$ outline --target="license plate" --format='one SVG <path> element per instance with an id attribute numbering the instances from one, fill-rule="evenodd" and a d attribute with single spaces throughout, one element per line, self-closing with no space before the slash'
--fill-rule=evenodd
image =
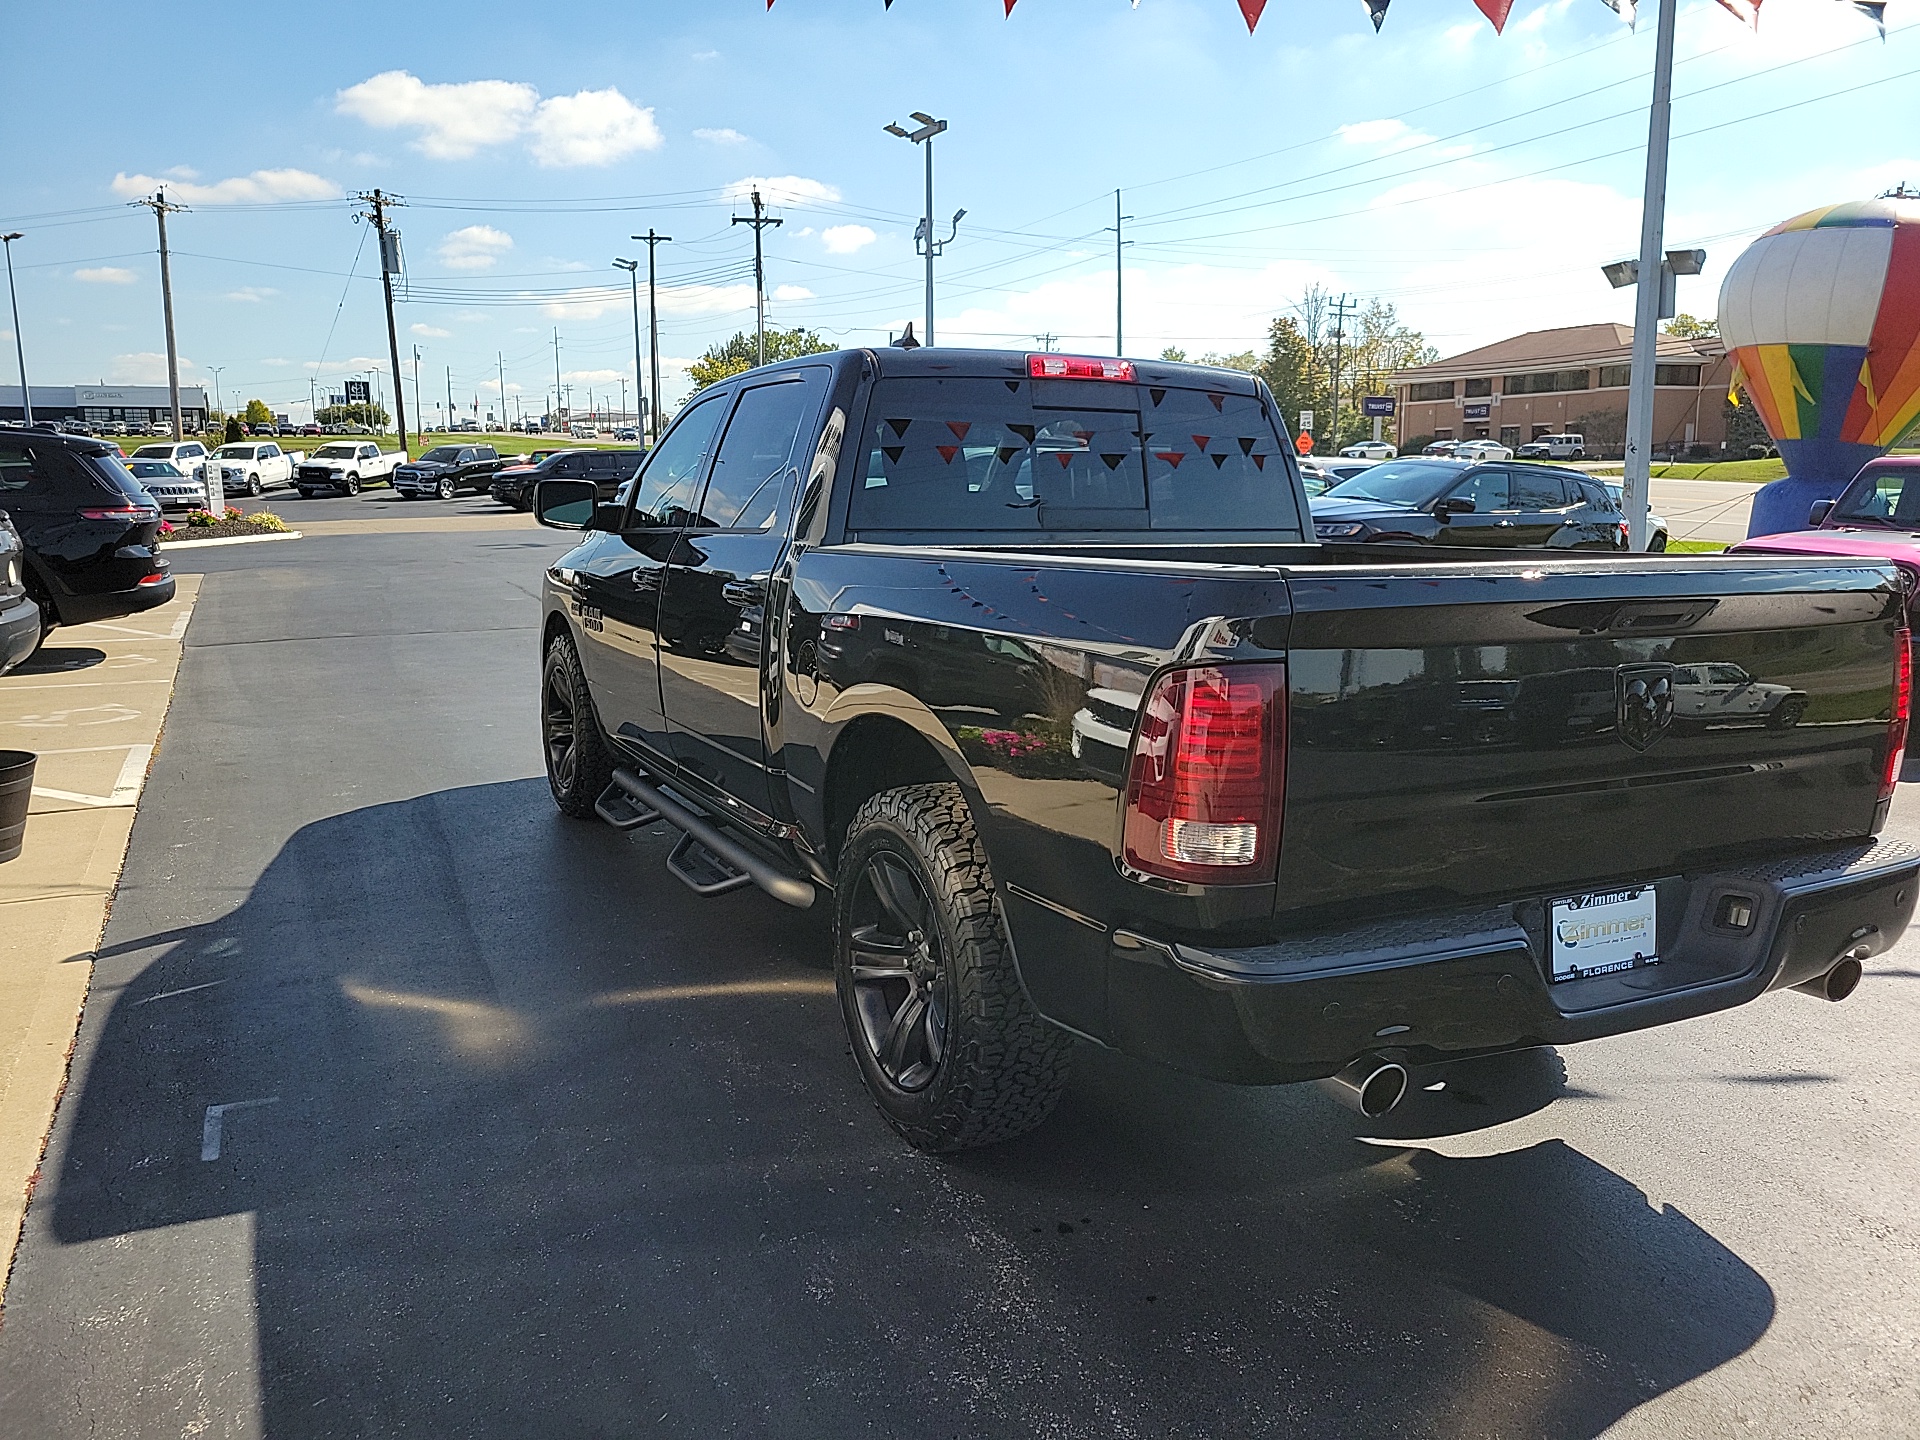
<path id="1" fill-rule="evenodd" d="M 1558 982 L 1657 963 L 1656 891 L 1651 885 L 1555 899 L 1550 905 L 1550 980 Z"/>

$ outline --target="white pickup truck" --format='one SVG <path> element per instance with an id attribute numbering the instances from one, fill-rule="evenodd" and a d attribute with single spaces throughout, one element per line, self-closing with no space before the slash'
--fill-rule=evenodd
<path id="1" fill-rule="evenodd" d="M 331 442 L 323 445 L 295 469 L 294 482 L 301 496 L 307 498 L 324 489 L 338 490 L 348 495 L 357 495 L 363 485 L 378 481 L 391 482 L 392 472 L 408 458 L 404 449 L 383 453 L 375 443 L 354 440 Z"/>
<path id="2" fill-rule="evenodd" d="M 242 492 L 257 497 L 264 489 L 293 484 L 296 470 L 306 459 L 305 452 L 285 452 L 274 442 L 255 441 L 222 445 L 210 459 L 220 465 L 223 491 L 229 494 Z"/>

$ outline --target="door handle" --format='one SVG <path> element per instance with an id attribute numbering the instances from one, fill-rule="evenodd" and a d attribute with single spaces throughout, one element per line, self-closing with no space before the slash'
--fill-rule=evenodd
<path id="1" fill-rule="evenodd" d="M 727 604 L 744 607 L 763 603 L 766 596 L 765 583 L 758 579 L 727 581 L 722 587 L 722 598 Z"/>

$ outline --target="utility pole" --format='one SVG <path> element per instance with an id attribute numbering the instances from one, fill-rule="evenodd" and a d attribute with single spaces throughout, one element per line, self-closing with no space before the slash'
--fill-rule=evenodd
<path id="1" fill-rule="evenodd" d="M 658 235 L 651 226 L 645 236 L 635 235 L 629 238 L 644 241 L 648 246 L 649 294 L 649 354 L 651 358 L 651 407 L 649 413 L 649 427 L 653 441 L 657 443 L 659 436 L 659 419 L 663 401 L 660 378 L 656 282 L 655 269 L 655 247 L 660 243 L 670 243 L 672 237 Z"/>
<path id="2" fill-rule="evenodd" d="M 934 273 L 935 261 L 957 234 L 958 224 L 966 212 L 963 208 L 955 212 L 949 236 L 943 242 L 935 239 L 934 225 L 933 138 L 948 129 L 948 123 L 921 112 L 910 112 L 910 118 L 920 123 L 916 130 L 908 131 L 894 122 L 882 128 L 888 133 L 925 147 L 925 211 L 916 235 L 916 253 L 925 257 L 925 303 L 922 344 L 934 344 Z"/>
<path id="3" fill-rule="evenodd" d="M 560 338 L 555 328 L 553 336 L 553 340 L 555 359 L 555 374 L 556 380 L 554 409 L 556 417 L 563 407 L 562 381 L 560 351 Z"/>
<path id="4" fill-rule="evenodd" d="M 420 448 L 425 449 L 424 432 L 424 408 L 420 401 L 419 363 L 422 349 L 417 343 L 412 346 L 413 360 L 413 377 L 416 400 L 416 442 Z"/>
<path id="5" fill-rule="evenodd" d="M 5 247 L 17 356 L 22 392 L 24 424 L 30 427 L 33 423 L 30 395 L 24 361 L 24 351 L 21 333 L 11 257 L 11 242 L 24 237 L 22 232 L 12 232 L 0 237 L 0 241 Z"/>
<path id="6" fill-rule="evenodd" d="M 455 413 L 451 390 L 451 368 L 449 364 L 446 368 L 446 414 L 447 418 L 446 427 L 450 434 Z"/>
<path id="7" fill-rule="evenodd" d="M 166 214 L 186 211 L 186 207 L 171 204 L 164 199 L 164 190 L 156 192 L 155 197 L 131 203 L 153 210 L 157 220 L 161 277 L 173 440 L 177 443 L 184 439 L 179 398 L 178 361 L 170 283 L 170 257 L 166 228 Z M 212 501 L 225 498 L 212 494 L 219 486 L 214 467 L 209 466 L 208 471 L 209 509 L 214 508 Z"/>
<path id="8" fill-rule="evenodd" d="M 754 255 L 756 302 L 756 365 L 765 365 L 765 305 L 762 233 L 767 226 L 777 227 L 783 224 L 782 219 L 764 217 L 762 197 L 757 188 L 751 192 L 753 217 L 731 216 L 731 224 L 750 224 L 754 232 Z M 929 268 L 929 288 L 931 285 L 931 272 Z"/>
<path id="9" fill-rule="evenodd" d="M 371 212 L 363 212 L 363 218 L 370 219 L 375 225 L 380 237 L 382 282 L 391 362 L 396 382 L 396 406 L 397 432 L 403 457 L 407 447 L 407 434 L 393 303 L 392 276 L 400 270 L 398 231 L 389 230 L 386 220 L 386 207 L 404 203 L 376 188 L 370 192 L 363 192 L 356 198 L 371 206 Z"/>
<path id="10" fill-rule="evenodd" d="M 1623 502 L 1629 526 L 1629 549 L 1642 553 L 1647 548 L 1651 453 L 1653 433 L 1658 329 L 1662 307 L 1664 226 L 1676 0 L 1660 0 L 1642 215 L 1642 227 L 1623 467 Z"/>
<path id="11" fill-rule="evenodd" d="M 1358 305 L 1344 294 L 1330 308 L 1334 323 L 1332 334 L 1335 344 L 1332 374 L 1331 412 L 1327 431 L 1334 453 L 1339 449 L 1338 419 L 1345 322 L 1349 314 L 1358 309 Z"/>
<path id="12" fill-rule="evenodd" d="M 317 402 L 315 384 L 315 377 L 309 376 L 310 404 L 310 414 L 309 423 L 317 426 Z"/>
<path id="13" fill-rule="evenodd" d="M 1124 245 L 1133 243 L 1122 238 L 1122 223 L 1134 217 L 1121 215 L 1121 191 L 1116 188 L 1114 195 L 1116 224 L 1111 229 L 1115 235 L 1116 271 L 1116 330 L 1115 353 L 1117 357 L 1124 354 L 1123 341 L 1123 282 L 1122 253 Z"/>
<path id="14" fill-rule="evenodd" d="M 1049 331 L 1048 333 L 1038 334 L 1033 337 L 1036 343 L 1040 344 L 1043 350 L 1050 353 L 1054 350 L 1059 337 Z"/>
<path id="15" fill-rule="evenodd" d="M 624 425 L 626 400 L 626 381 L 622 376 L 620 380 L 621 394 L 620 408 L 616 420 L 616 425 Z"/>
<path id="16" fill-rule="evenodd" d="M 505 388 L 504 371 L 504 359 L 503 352 L 497 352 L 497 366 L 500 385 L 497 421 L 502 431 L 507 431 L 506 414 L 507 393 Z"/>

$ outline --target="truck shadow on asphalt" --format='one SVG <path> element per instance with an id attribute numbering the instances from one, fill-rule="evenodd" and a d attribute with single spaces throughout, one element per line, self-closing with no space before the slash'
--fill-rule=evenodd
<path id="1" fill-rule="evenodd" d="M 860 1088 L 832 998 L 824 914 L 797 915 L 755 894 L 698 900 L 661 868 L 670 835 L 625 835 L 556 817 L 538 780 L 442 791 L 315 821 L 292 836 L 228 916 L 173 930 L 165 844 L 135 845 L 9 1303 L 0 1395 L 48 1407 L 35 1434 L 70 1434 L 77 1349 L 125 1371 L 129 1405 L 155 1405 L 205 1325 L 190 1301 L 137 1269 L 142 1235 L 207 1217 L 250 1214 L 261 1423 L 266 1435 L 767 1435 L 1596 1436 L 1633 1408 L 1742 1354 L 1768 1329 L 1775 1301 L 1763 1278 L 1697 1224 L 1557 1139 L 1482 1158 L 1448 1158 L 1416 1142 L 1522 1115 L 1565 1093 L 1552 1052 L 1500 1061 L 1417 1097 L 1392 1126 L 1366 1126 L 1310 1087 L 1234 1090 L 1086 1048 L 1061 1110 L 1031 1137 L 952 1159 L 918 1156 L 887 1131 Z M 135 1353 L 61 1321 L 118 1304 L 117 1285 L 144 1307 L 147 1340 Z M 138 1414 L 91 1417 L 105 1434 L 142 1428 Z M 207 1107 L 228 1105 L 212 1159 Z"/>

